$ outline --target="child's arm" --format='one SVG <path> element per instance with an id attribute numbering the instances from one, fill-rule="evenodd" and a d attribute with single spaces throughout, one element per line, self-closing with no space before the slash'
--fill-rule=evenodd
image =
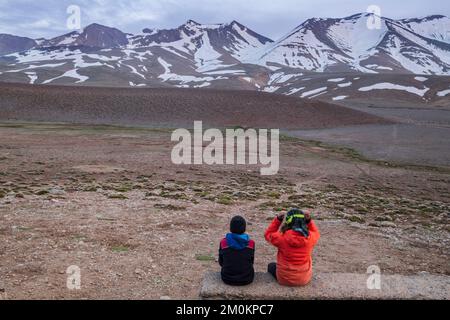
<path id="1" fill-rule="evenodd" d="M 265 233 L 265 240 L 269 242 L 275 246 L 279 246 L 282 240 L 282 235 L 279 231 L 280 226 L 282 222 L 282 220 L 281 222 L 277 216 L 272 222 L 268 228 Z"/>
<path id="2" fill-rule="evenodd" d="M 312 246 L 313 246 L 317 243 L 320 238 L 320 233 L 318 228 L 313 220 L 312 219 L 308 225 L 308 228 L 310 233 L 310 237 L 309 240 Z"/>
<path id="3" fill-rule="evenodd" d="M 219 257 L 218 261 L 220 266 L 222 267 L 223 265 L 223 253 L 221 245 L 219 247 Z"/>

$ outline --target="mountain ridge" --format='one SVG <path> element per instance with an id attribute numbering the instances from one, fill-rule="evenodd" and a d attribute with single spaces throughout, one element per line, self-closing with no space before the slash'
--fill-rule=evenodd
<path id="1" fill-rule="evenodd" d="M 375 84 L 375 89 L 388 87 L 392 90 L 402 90 L 415 99 L 432 100 L 445 97 L 447 88 L 442 84 L 436 90 L 427 87 L 435 96 L 416 94 L 423 92 L 426 82 L 415 79 L 413 75 L 430 76 L 450 76 L 450 40 L 446 37 L 450 30 L 450 18 L 441 15 L 395 20 L 380 16 L 381 28 L 369 29 L 366 22 L 375 15 L 367 13 L 358 13 L 344 18 L 312 18 L 305 21 L 275 41 L 256 32 L 235 20 L 227 23 L 203 24 L 191 19 L 172 29 L 156 29 L 146 28 L 139 34 L 125 33 L 118 29 L 94 23 L 82 29 L 49 39 L 36 39 L 8 36 L 9 41 L 0 42 L 4 54 L 0 54 L 0 81 L 40 84 L 52 84 L 151 87 L 222 88 L 256 90 L 313 98 L 327 96 L 344 99 L 351 94 L 348 87 L 352 88 L 358 75 L 380 75 L 377 77 L 363 77 L 366 83 L 363 92 L 376 92 L 365 88 Z M 322 79 L 321 74 L 330 74 L 329 80 L 344 78 L 347 82 L 337 84 L 332 88 L 327 80 L 321 84 L 308 80 L 313 77 Z M 385 79 L 392 79 L 391 75 L 406 79 L 387 85 Z M 14 43 L 18 49 L 9 48 L 4 44 Z M 342 74 L 347 76 L 332 76 Z"/>

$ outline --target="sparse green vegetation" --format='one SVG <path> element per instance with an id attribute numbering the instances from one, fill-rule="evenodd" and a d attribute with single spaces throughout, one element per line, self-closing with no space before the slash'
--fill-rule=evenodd
<path id="1" fill-rule="evenodd" d="M 269 198 L 280 199 L 281 195 L 279 192 L 273 192 L 275 191 L 267 193 L 267 195 Z"/>
<path id="2" fill-rule="evenodd" d="M 111 247 L 111 251 L 115 252 L 116 253 L 120 253 L 127 252 L 131 249 L 127 246 L 123 245 L 119 245 Z"/>
<path id="3" fill-rule="evenodd" d="M 362 217 L 354 215 L 351 216 L 347 219 L 353 222 L 362 223 L 360 224 L 365 223 L 365 219 L 362 218 Z"/>
<path id="4" fill-rule="evenodd" d="M 223 196 L 217 199 L 217 203 L 224 205 L 231 205 L 233 201 L 232 200 L 230 197 L 226 196 Z"/>
<path id="5" fill-rule="evenodd" d="M 31 231 L 34 229 L 30 227 L 24 227 L 20 226 L 16 228 L 18 229 L 17 230 L 22 232 L 26 232 Z"/>
<path id="6" fill-rule="evenodd" d="M 215 261 L 215 257 L 213 255 L 209 254 L 198 254 L 200 255 L 196 255 L 196 260 L 206 262 L 211 261 Z"/>

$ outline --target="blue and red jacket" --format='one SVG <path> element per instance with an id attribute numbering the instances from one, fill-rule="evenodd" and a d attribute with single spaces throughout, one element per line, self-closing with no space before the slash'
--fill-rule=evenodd
<path id="1" fill-rule="evenodd" d="M 222 268 L 221 272 L 222 280 L 227 284 L 237 286 L 247 285 L 253 282 L 255 273 L 254 270 L 255 242 L 246 234 L 241 235 L 230 233 L 221 241 L 219 251 L 219 263 Z"/>

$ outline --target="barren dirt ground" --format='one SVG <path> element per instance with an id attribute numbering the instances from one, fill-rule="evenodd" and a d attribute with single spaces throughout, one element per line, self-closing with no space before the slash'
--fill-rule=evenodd
<path id="1" fill-rule="evenodd" d="M 228 220 L 237 213 L 245 216 L 249 223 L 248 232 L 257 242 L 256 271 L 265 271 L 267 263 L 274 261 L 276 250 L 263 241 L 264 230 L 277 211 L 294 206 L 311 209 L 323 236 L 314 254 L 314 270 L 365 273 L 369 265 L 378 265 L 385 274 L 413 274 L 424 272 L 450 275 L 449 256 L 450 169 L 446 168 L 396 166 L 364 159 L 351 150 L 288 138 L 281 140 L 281 174 L 271 177 L 260 177 L 258 167 L 240 166 L 174 166 L 170 160 L 171 144 L 169 131 L 118 128 L 114 127 L 45 125 L 0 125 L 0 291 L 0 295 L 9 299 L 103 298 L 124 299 L 197 298 L 203 273 L 207 270 L 220 270 L 216 260 L 219 241 L 228 232 Z M 66 270 L 71 264 L 81 267 L 81 291 L 71 291 L 66 288 Z"/>

